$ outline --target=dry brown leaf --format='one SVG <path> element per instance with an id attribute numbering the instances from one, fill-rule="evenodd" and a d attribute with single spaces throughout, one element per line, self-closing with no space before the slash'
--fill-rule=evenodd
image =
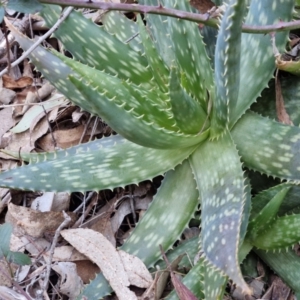
<path id="1" fill-rule="evenodd" d="M 53 134 L 59 148 L 64 149 L 77 145 L 79 142 L 82 134 L 84 130 L 84 125 L 77 126 L 79 127 L 66 130 L 58 130 L 53 132 Z M 39 147 L 45 151 L 53 151 L 53 147 L 52 136 L 51 134 L 47 134 L 38 141 Z M 87 136 L 86 135 L 83 141 L 84 142 L 88 141 L 89 137 Z"/>
<path id="2" fill-rule="evenodd" d="M 21 133 L 17 133 L 15 134 L 10 132 L 5 135 L 8 145 L 5 149 L 8 150 L 14 151 L 31 152 L 35 147 L 35 143 L 37 139 L 38 139 L 46 133 L 48 132 L 49 126 L 47 121 L 44 117 L 35 127 L 30 133 L 27 129 L 27 131 Z M 53 151 L 54 149 L 53 141 L 51 150 Z"/>
<path id="3" fill-rule="evenodd" d="M 55 193 L 52 206 L 52 211 L 60 211 L 65 210 L 65 211 L 69 209 L 70 201 L 70 194 L 66 192 L 57 192 L 59 193 Z"/>
<path id="4" fill-rule="evenodd" d="M 5 260 L 1 259 L 0 260 L 0 286 L 5 286 L 9 287 L 12 286 L 12 279 L 10 273 L 11 275 L 11 271 L 8 264 Z"/>
<path id="5" fill-rule="evenodd" d="M 285 106 L 281 88 L 281 85 L 278 72 L 277 70 L 275 79 L 276 99 L 276 109 L 278 121 L 284 124 L 291 125 L 293 125 L 293 123 L 290 117 L 285 108 Z"/>
<path id="6" fill-rule="evenodd" d="M 34 237 L 40 237 L 44 235 L 44 233 L 54 233 L 60 224 L 64 221 L 64 217 L 62 212 L 42 212 L 33 210 L 29 208 L 15 205 L 11 203 L 8 206 L 8 211 L 6 215 L 6 221 L 13 224 L 14 228 L 24 230 L 26 234 L 30 235 Z M 76 218 L 76 214 L 69 212 L 68 214 L 71 218 L 73 224 Z"/>
<path id="7" fill-rule="evenodd" d="M 13 118 L 12 117 L 12 107 L 8 107 L 3 109 L 0 111 L 0 121 L 1 119 L 0 126 L 0 143 L 1 145 L 1 140 L 3 135 L 12 127 L 14 126 L 15 122 Z"/>
<path id="8" fill-rule="evenodd" d="M 91 279 L 92 281 L 100 271 L 100 268 L 95 264 L 89 260 L 81 260 L 79 261 L 74 261 L 77 267 L 77 272 L 84 284 L 86 284 L 90 283 Z"/>
<path id="9" fill-rule="evenodd" d="M 107 212 L 103 214 L 101 214 L 101 218 L 97 220 L 98 221 L 89 228 L 104 235 L 111 243 L 114 247 L 116 247 L 116 243 L 115 234 L 112 228 L 111 219 L 111 212 Z"/>
<path id="10" fill-rule="evenodd" d="M 182 283 L 176 275 L 172 268 L 172 266 L 169 262 L 167 257 L 161 246 L 160 245 L 160 249 L 162 253 L 163 258 L 166 264 L 171 276 L 171 280 L 175 290 L 180 300 L 197 300 L 197 297 Z M 182 256 L 180 259 L 181 260 Z"/>
<path id="11" fill-rule="evenodd" d="M 78 229 L 62 230 L 61 235 L 79 251 L 88 257 L 99 266 L 104 276 L 109 282 L 111 286 L 116 293 L 120 300 L 137 299 L 136 295 L 129 290 L 130 281 L 130 277 L 126 271 L 120 256 L 118 252 L 106 238 L 102 234 L 89 229 Z M 139 274 L 140 277 L 147 278 L 143 274 Z M 143 271 L 136 269 L 136 272 Z"/>
<path id="12" fill-rule="evenodd" d="M 33 81 L 34 80 L 30 77 L 24 76 L 20 78 L 17 80 L 14 79 L 8 75 L 3 75 L 3 87 L 11 89 L 18 89 L 27 87 L 32 85 Z"/>
<path id="13" fill-rule="evenodd" d="M 76 268 L 76 264 L 75 264 L 71 262 L 59 262 L 53 265 L 52 264 L 52 269 L 58 273 L 61 277 L 61 279 L 59 289 L 61 293 L 68 296 L 70 300 L 74 300 L 80 293 L 83 288 L 83 283 L 80 277 L 78 276 Z"/>
<path id="14" fill-rule="evenodd" d="M 0 299 L 11 300 L 26 300 L 28 299 L 24 296 L 18 293 L 12 289 L 4 286 L 0 286 Z"/>
<path id="15" fill-rule="evenodd" d="M 29 91 L 27 95 L 26 94 L 25 105 L 23 106 L 22 113 L 23 114 L 30 108 L 29 104 L 40 102 L 40 101 L 45 99 L 47 97 L 54 91 L 54 87 L 48 82 L 46 82 L 41 88 L 36 91 Z"/>
<path id="16" fill-rule="evenodd" d="M 78 261 L 87 260 L 88 258 L 84 255 L 82 254 L 73 247 L 71 246 L 61 246 L 55 248 L 52 261 L 54 262 L 57 261 L 67 261 L 71 262 Z M 45 260 L 47 261 L 50 254 L 50 253 L 48 250 L 44 255 Z"/>
<path id="17" fill-rule="evenodd" d="M 127 272 L 131 285 L 133 285 L 142 288 L 148 288 L 151 284 L 153 281 L 152 277 L 145 265 L 138 257 L 131 255 L 126 252 L 122 250 L 119 250 L 118 252 L 120 256 L 126 272 Z"/>

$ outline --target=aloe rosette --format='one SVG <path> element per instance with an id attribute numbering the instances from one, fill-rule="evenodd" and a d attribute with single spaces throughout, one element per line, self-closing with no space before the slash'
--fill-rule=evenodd
<path id="1" fill-rule="evenodd" d="M 142 259 L 148 267 L 153 267 L 160 258 L 159 244 L 167 251 L 180 236 L 201 203 L 201 234 L 199 241 L 204 255 L 185 279 L 201 299 L 204 290 L 205 299 L 218 299 L 222 297 L 227 276 L 246 293 L 251 292 L 240 271 L 240 262 L 253 246 L 264 249 L 272 248 L 274 244 L 262 246 L 263 238 L 259 238 L 261 216 L 251 219 L 247 230 L 251 198 L 251 190 L 243 169 L 244 166 L 263 173 L 296 182 L 300 179 L 299 128 L 283 125 L 248 110 L 268 84 L 273 75 L 275 65 L 270 36 L 262 34 L 244 34 L 241 29 L 242 22 L 253 25 L 273 24 L 279 21 L 291 20 L 294 1 L 265 0 L 263 6 L 260 0 L 252 0 L 249 7 L 241 0 L 231 0 L 226 3 L 217 38 L 206 36 L 204 41 L 197 24 L 164 16 L 146 15 L 146 26 L 140 17 L 134 22 L 117 12 L 110 12 L 103 18 L 104 26 L 98 27 L 75 10 L 54 34 L 72 54 L 72 59 L 55 52 L 39 47 L 30 54 L 31 61 L 56 88 L 74 103 L 92 114 L 99 116 L 113 128 L 119 135 L 101 139 L 69 149 L 45 154 L 20 154 L 29 164 L 0 174 L 0 186 L 29 190 L 81 192 L 119 187 L 149 179 L 161 174 L 166 174 L 163 182 L 150 207 L 122 248 Z M 85 292 L 93 300 L 111 292 L 101 273 Z M 60 15 L 60 7 L 46 5 L 41 14 L 50 27 Z M 162 5 L 186 11 L 193 11 L 188 2 L 167 0 Z M 23 50 L 29 48 L 33 42 L 9 26 Z M 287 32 L 276 33 L 276 46 L 282 50 L 287 40 Z M 299 234 L 282 243 L 279 236 L 278 249 L 297 240 Z M 213 63 L 209 55 L 211 49 L 215 49 Z M 206 284 L 202 285 L 196 279 L 200 276 Z M 274 217 L 279 211 L 275 209 L 270 213 Z M 145 1 L 146 4 L 156 5 L 155 1 Z M 285 224 L 297 224 L 291 220 Z"/>

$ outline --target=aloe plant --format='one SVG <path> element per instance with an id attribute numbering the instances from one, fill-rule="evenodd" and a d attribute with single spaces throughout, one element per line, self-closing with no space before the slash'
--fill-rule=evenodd
<path id="1" fill-rule="evenodd" d="M 243 0 L 230 0 L 221 19 L 217 39 L 203 31 L 203 38 L 196 23 L 160 16 L 146 15 L 146 26 L 140 17 L 134 22 L 116 12 L 109 13 L 104 17 L 104 26 L 98 27 L 75 10 L 54 34 L 73 55 L 73 59 L 40 47 L 31 53 L 30 57 L 33 63 L 57 89 L 81 108 L 101 117 L 119 134 L 53 153 L 37 154 L 20 154 L 29 164 L 0 174 L 0 186 L 28 190 L 81 192 L 119 187 L 149 179 L 164 173 L 165 178 L 148 211 L 124 245 L 123 249 L 140 257 L 148 267 L 153 267 L 160 257 L 159 244 L 167 251 L 180 236 L 201 203 L 201 235 L 199 239 L 204 258 L 192 269 L 188 278 L 194 287 L 200 272 L 206 284 L 198 286 L 197 296 L 205 295 L 205 299 L 221 299 L 227 276 L 246 293 L 251 293 L 240 271 L 240 262 L 254 246 L 266 249 L 275 248 L 280 249 L 298 240 L 299 232 L 285 241 L 280 236 L 275 246 L 274 240 L 267 242 L 262 236 L 270 235 L 268 231 L 262 232 L 262 225 L 290 226 L 294 228 L 299 220 L 274 220 L 287 189 L 283 189 L 266 208 L 262 207 L 262 214 L 252 218 L 247 232 L 251 200 L 251 191 L 243 167 L 247 167 L 265 174 L 297 182 L 300 178 L 299 128 L 280 124 L 249 110 L 273 76 L 275 65 L 270 37 L 263 34 L 243 34 L 241 28 L 242 22 L 252 25 L 262 25 L 291 20 L 294 1 L 265 0 L 263 6 L 260 0 L 252 0 L 248 9 Z M 85 292 L 89 299 L 98 299 L 111 291 L 100 274 Z M 50 27 L 60 15 L 60 8 L 56 6 L 45 6 L 41 14 Z M 165 0 L 162 5 L 185 11 L 193 11 L 188 2 Z M 23 49 L 28 49 L 33 42 L 9 26 Z M 282 51 L 287 40 L 287 32 L 276 33 L 276 46 Z M 148 4 L 156 5 L 156 1 L 144 0 Z M 129 42 L 124 42 L 138 32 L 137 36 Z"/>

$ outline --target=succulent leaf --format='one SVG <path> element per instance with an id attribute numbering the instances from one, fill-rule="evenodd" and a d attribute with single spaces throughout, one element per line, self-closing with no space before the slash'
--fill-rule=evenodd
<path id="1" fill-rule="evenodd" d="M 161 57 L 160 57 L 156 47 L 154 45 L 150 35 L 147 29 L 142 20 L 140 15 L 138 15 L 137 18 L 137 23 L 139 27 L 139 30 L 145 53 L 152 71 L 154 77 L 159 88 L 162 92 L 166 92 L 168 91 L 169 71 Z"/>
<path id="2" fill-rule="evenodd" d="M 287 183 L 283 183 L 263 191 L 256 195 L 252 200 L 251 219 L 255 218 L 264 207 L 268 204 L 270 200 L 274 197 L 282 190 L 286 189 L 288 190 L 287 194 L 282 203 L 278 211 L 278 216 L 282 216 L 287 214 L 300 213 L 300 205 L 299 201 L 300 191 L 300 186 L 295 184 Z"/>
<path id="3" fill-rule="evenodd" d="M 244 33 L 242 36 L 242 46 L 241 50 L 242 56 L 240 70 L 240 86 L 237 104 L 230 112 L 230 129 L 250 106 L 256 100 L 271 78 L 275 69 L 275 64 L 271 41 L 269 35 L 261 34 L 248 34 Z M 249 12 L 245 21 L 246 24 L 251 25 L 262 25 L 278 23 L 278 22 L 291 20 L 292 16 L 292 12 L 294 5 L 294 1 L 292 0 L 283 1 L 279 0 L 266 0 L 263 2 L 260 0 L 252 0 L 250 5 Z M 281 52 L 284 48 L 287 40 L 287 32 L 276 33 L 276 45 Z"/>
<path id="4" fill-rule="evenodd" d="M 278 192 L 261 211 L 253 218 L 249 224 L 248 229 L 248 233 L 249 231 L 248 237 L 253 240 L 255 240 L 258 234 L 259 236 L 262 230 L 263 231 L 264 231 L 266 227 L 273 226 L 273 224 L 276 218 L 279 209 L 285 197 L 289 190 L 289 188 L 284 188 Z"/>
<path id="5" fill-rule="evenodd" d="M 169 17 L 168 22 L 171 38 L 173 42 L 173 47 L 175 55 L 175 61 L 179 67 L 181 72 L 185 74 L 186 78 L 184 87 L 188 93 L 192 95 L 201 104 L 204 109 L 208 107 L 207 90 L 213 98 L 213 84 L 214 86 L 213 74 L 208 56 L 207 55 L 204 43 L 199 31 L 197 24 L 190 22 Z M 166 6 L 169 7 L 186 11 L 192 11 L 191 7 L 187 1 L 166 0 Z"/>
<path id="6" fill-rule="evenodd" d="M 300 231 L 299 227 L 300 221 L 300 214 L 290 215 L 278 218 L 273 222 L 264 231 L 260 231 L 256 238 L 252 242 L 254 246 L 260 249 L 269 250 L 283 249 L 292 245 L 299 242 Z"/>
<path id="7" fill-rule="evenodd" d="M 122 248 L 123 250 L 139 257 L 148 267 L 153 265 L 161 256 L 159 245 L 161 245 L 166 252 L 179 237 L 188 224 L 199 204 L 199 195 L 196 189 L 196 183 L 193 177 L 189 163 L 186 161 L 181 165 L 177 166 L 175 170 L 167 173 L 161 186 L 152 203 L 130 237 L 126 241 Z M 181 217 L 178 218 L 179 213 Z"/>
<path id="8" fill-rule="evenodd" d="M 249 289 L 243 279 L 239 268 L 238 255 L 242 217 L 245 199 L 244 190 L 244 181 L 242 169 L 239 156 L 229 133 L 225 133 L 220 139 L 212 141 L 207 141 L 202 145 L 200 145 L 190 158 L 190 162 L 196 179 L 200 194 L 202 203 L 201 210 L 202 208 L 202 248 L 209 261 L 228 276 L 245 291 L 249 292 Z"/>
<path id="9" fill-rule="evenodd" d="M 262 260 L 282 278 L 284 282 L 292 288 L 295 292 L 298 296 L 300 292 L 299 280 L 300 276 L 300 257 L 292 250 L 277 252 L 268 251 L 260 250 L 256 249 L 255 251 Z"/>
<path id="10" fill-rule="evenodd" d="M 300 136 L 300 130 L 298 127 L 288 126 L 284 125 L 260 116 L 252 112 L 246 113 L 232 130 L 232 135 L 242 159 L 246 166 L 255 170 L 274 176 L 291 180 L 298 181 L 300 180 L 300 165 L 299 158 Z"/>
<path id="11" fill-rule="evenodd" d="M 153 124 L 142 119 L 143 115 L 134 115 L 132 109 L 124 110 L 123 106 L 114 104 L 114 97 L 111 101 L 104 99 L 105 103 L 98 107 L 101 109 L 101 116 L 113 129 L 132 142 L 137 143 L 146 147 L 166 149 L 186 147 L 195 145 L 207 138 L 209 130 L 206 131 L 198 135 L 196 134 L 192 135 L 171 131 L 158 126 L 158 124 Z M 98 101 L 102 100 L 99 96 L 101 94 L 101 90 L 91 82 L 87 84 L 84 80 L 84 76 L 81 80 L 70 75 L 70 80 L 78 89 L 83 96 L 88 99 L 94 99 L 98 97 Z M 90 77 L 89 80 L 94 79 Z"/>
<path id="12" fill-rule="evenodd" d="M 175 170 L 172 170 L 167 173 L 161 185 L 150 206 L 141 220 L 130 236 L 123 245 L 121 249 L 129 253 L 137 256 L 145 263 L 147 267 L 153 267 L 155 262 L 162 256 L 159 247 L 160 244 L 166 252 L 179 237 L 188 224 L 199 204 L 199 195 L 196 189 L 196 183 L 193 177 L 188 161 L 184 161 L 182 165 L 177 166 Z M 95 285 L 100 285 L 102 298 L 109 291 L 108 284 L 103 276 L 97 276 L 92 283 L 92 287 L 88 286 L 83 294 L 90 294 Z M 99 293 L 96 294 L 99 300 Z M 182 217 L 178 218 L 179 213 Z"/>
<path id="13" fill-rule="evenodd" d="M 172 48 L 172 42 L 167 25 L 168 19 L 166 16 L 150 14 L 146 14 L 145 17 L 148 27 L 151 32 L 155 45 L 160 55 L 164 61 L 166 65 L 170 68 L 175 58 L 174 52 Z M 158 4 L 164 6 L 164 1 L 162 0 L 156 1 L 158 0 L 140 0 L 138 4 L 157 6 Z"/>
<path id="14" fill-rule="evenodd" d="M 62 42 L 65 48 L 71 52 L 74 58 L 99 70 L 102 70 L 113 76 L 117 75 L 120 78 L 126 80 L 128 79 L 135 84 L 143 84 L 148 87 L 152 77 L 152 72 L 147 68 L 148 64 L 147 60 L 138 53 L 130 48 L 131 47 L 105 31 L 104 28 L 98 26 L 83 16 L 79 12 L 73 11 L 69 17 L 62 23 L 54 35 Z M 46 21 L 47 25 L 51 27 L 60 15 L 60 7 L 51 5 L 47 5 L 41 13 L 43 17 Z M 90 48 L 92 44 L 95 49 Z"/>
<path id="15" fill-rule="evenodd" d="M 0 173 L 0 186 L 29 190 L 58 191 L 87 191 L 105 189 L 109 189 L 133 183 L 137 183 L 143 180 L 152 178 L 167 171 L 180 163 L 194 151 L 195 147 L 175 150 L 160 150 L 142 147 L 132 143 L 125 139 L 119 136 L 114 136 L 107 138 L 103 138 L 104 144 L 108 138 L 114 141 L 108 141 L 112 146 L 91 150 L 88 144 L 77 152 L 73 154 L 67 151 L 59 152 L 59 158 L 38 162 Z"/>
<path id="16" fill-rule="evenodd" d="M 203 292 L 204 288 L 203 283 L 203 274 L 205 266 L 204 259 L 202 256 L 199 260 L 193 267 L 185 277 L 183 278 L 182 283 L 199 299 L 206 299 Z M 179 299 L 175 291 L 173 290 L 166 298 L 166 300 L 177 300 Z"/>
<path id="17" fill-rule="evenodd" d="M 213 138 L 223 133 L 228 126 L 229 122 L 230 110 L 236 106 L 239 91 L 241 44 L 241 29 L 246 5 L 244 0 L 230 0 L 226 6 L 226 10 L 222 19 L 215 49 L 215 84 L 216 89 L 213 109 L 211 135 Z"/>
<path id="18" fill-rule="evenodd" d="M 139 28 L 136 22 L 133 21 L 126 17 L 123 13 L 115 11 L 109 11 L 102 16 L 101 20 L 103 23 L 105 30 L 112 35 L 116 36 L 118 40 L 122 41 L 129 44 L 132 49 L 137 52 L 143 51 L 143 46 L 141 42 L 141 39 L 139 35 Z M 122 28 L 122 30 L 119 29 Z"/>
<path id="19" fill-rule="evenodd" d="M 222 300 L 223 298 L 224 293 L 226 285 L 228 279 L 227 276 L 223 276 L 209 261 L 205 261 L 203 270 L 204 276 L 204 282 L 203 282 L 205 298 L 207 300 Z"/>
<path id="20" fill-rule="evenodd" d="M 169 87 L 172 110 L 176 124 L 180 129 L 183 132 L 191 134 L 197 134 L 201 132 L 206 130 L 209 126 L 208 116 L 206 114 L 199 103 L 197 102 L 190 96 L 187 93 L 183 88 L 180 83 L 180 74 L 176 68 L 172 68 L 171 71 L 170 85 Z"/>

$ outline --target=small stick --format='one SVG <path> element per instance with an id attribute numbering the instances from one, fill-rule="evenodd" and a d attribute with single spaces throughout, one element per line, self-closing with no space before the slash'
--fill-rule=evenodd
<path id="1" fill-rule="evenodd" d="M 51 267 L 52 262 L 55 248 L 60 234 L 61 230 L 68 225 L 71 221 L 71 220 L 70 216 L 65 213 L 65 211 L 63 211 L 64 220 L 58 228 L 56 229 L 54 237 L 50 248 L 49 259 L 46 266 L 46 273 L 44 282 L 44 286 L 42 288 L 43 292 L 48 290 L 49 280 L 50 275 Z"/>

